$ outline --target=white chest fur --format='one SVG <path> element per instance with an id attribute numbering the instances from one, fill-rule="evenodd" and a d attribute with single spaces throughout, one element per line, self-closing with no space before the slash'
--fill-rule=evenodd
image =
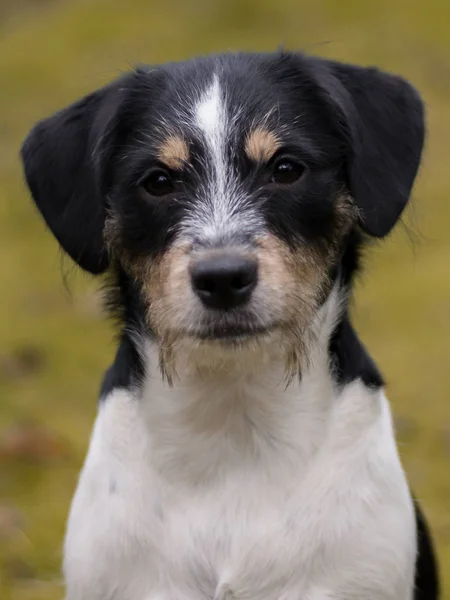
<path id="1" fill-rule="evenodd" d="M 125 390 L 115 390 L 101 405 L 88 456 L 71 509 L 65 548 L 65 571 L 69 600 L 224 600 L 229 598 L 264 600 L 411 600 L 416 545 L 412 504 L 395 446 L 389 407 L 382 391 L 369 391 L 359 379 L 339 390 L 334 390 L 324 362 L 288 388 L 273 370 L 269 376 L 265 367 L 248 379 L 235 379 L 196 386 L 167 388 L 155 372 L 138 397 Z"/>

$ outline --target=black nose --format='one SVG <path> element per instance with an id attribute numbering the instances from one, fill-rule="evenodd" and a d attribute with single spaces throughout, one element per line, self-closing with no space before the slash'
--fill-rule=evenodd
<path id="1" fill-rule="evenodd" d="M 250 298 L 251 294 L 257 283 L 257 263 L 255 259 L 232 254 L 223 254 L 201 259 L 196 261 L 191 268 L 191 278 L 193 289 L 206 307 L 218 309 L 230 309 L 246 303 Z"/>

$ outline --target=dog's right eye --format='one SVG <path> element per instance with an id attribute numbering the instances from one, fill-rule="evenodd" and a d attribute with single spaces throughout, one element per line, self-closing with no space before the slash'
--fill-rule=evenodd
<path id="1" fill-rule="evenodd" d="M 150 172 L 142 182 L 140 185 L 146 190 L 146 192 L 153 196 L 164 196 L 174 191 L 175 182 L 171 174 L 163 169 L 158 168 Z"/>
<path id="2" fill-rule="evenodd" d="M 270 181 L 273 183 L 288 185 L 296 182 L 304 173 L 306 169 L 302 163 L 288 158 L 282 158 L 275 163 Z"/>

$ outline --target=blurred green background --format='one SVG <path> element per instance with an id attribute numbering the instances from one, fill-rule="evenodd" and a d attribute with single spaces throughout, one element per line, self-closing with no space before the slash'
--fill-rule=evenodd
<path id="1" fill-rule="evenodd" d="M 77 272 L 67 259 L 63 259 L 26 194 L 17 153 L 20 142 L 34 121 L 104 83 L 137 62 L 155 63 L 226 49 L 275 49 L 279 44 L 353 62 L 377 64 L 407 77 L 420 89 L 428 106 L 429 134 L 424 162 L 407 220 L 390 239 L 371 250 L 366 274 L 358 288 L 355 315 L 360 333 L 385 374 L 394 411 L 400 448 L 409 479 L 429 518 L 437 544 L 444 580 L 450 567 L 450 193 L 450 1 L 380 0 L 373 2 L 358 0 L 126 0 L 0 0 L 0 303 L 0 596 L 3 600 L 58 599 L 63 595 L 60 579 L 61 546 L 65 519 L 96 411 L 96 397 L 102 373 L 114 355 L 113 326 L 103 318 L 97 282 Z M 445 595 L 450 600 L 450 575 Z"/>

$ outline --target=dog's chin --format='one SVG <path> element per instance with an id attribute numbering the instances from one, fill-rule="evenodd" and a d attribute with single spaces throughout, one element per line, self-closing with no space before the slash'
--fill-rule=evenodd
<path id="1" fill-rule="evenodd" d="M 246 325 L 248 326 L 226 324 L 221 326 L 217 325 L 176 332 L 172 332 L 171 338 L 172 342 L 169 352 L 165 351 L 164 346 L 160 347 L 160 356 L 162 360 L 162 365 L 169 379 L 174 379 L 190 372 L 217 375 L 221 372 L 229 374 L 237 374 L 243 369 L 248 375 L 255 369 L 259 368 L 275 356 L 280 354 L 280 349 L 283 344 L 284 336 L 281 328 L 275 325 L 264 326 Z"/>

